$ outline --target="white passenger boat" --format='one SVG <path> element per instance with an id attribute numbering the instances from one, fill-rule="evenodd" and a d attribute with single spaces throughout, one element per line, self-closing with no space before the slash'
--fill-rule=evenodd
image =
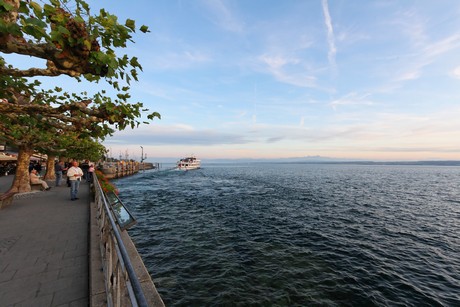
<path id="1" fill-rule="evenodd" d="M 195 157 L 193 156 L 189 156 L 191 157 L 187 157 L 180 159 L 177 163 L 176 168 L 179 170 L 190 170 L 199 169 L 201 166 L 201 161 Z"/>

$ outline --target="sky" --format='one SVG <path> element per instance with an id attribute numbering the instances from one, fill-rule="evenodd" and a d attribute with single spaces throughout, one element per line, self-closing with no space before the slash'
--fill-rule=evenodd
<path id="1" fill-rule="evenodd" d="M 141 101 L 148 109 L 161 113 L 161 120 L 156 119 L 149 124 L 116 133 L 104 141 L 110 156 L 140 159 L 142 149 L 149 161 L 167 157 L 175 159 L 193 154 L 203 160 L 221 158 L 280 158 L 318 156 L 343 159 L 396 160 L 426 160 L 437 159 L 460 160 L 460 1 L 454 0 L 377 0 L 373 1 L 349 0 L 155 0 L 119 1 L 99 0 L 89 2 L 93 12 L 102 7 L 124 20 L 128 18 L 136 20 L 137 25 L 148 25 L 151 32 L 135 34 L 134 43 L 120 53 L 138 57 L 143 69 L 138 82 L 131 86 L 133 102 Z"/>

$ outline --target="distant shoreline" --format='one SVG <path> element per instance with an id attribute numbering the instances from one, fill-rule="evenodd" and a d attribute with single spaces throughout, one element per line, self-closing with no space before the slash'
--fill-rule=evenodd
<path id="1" fill-rule="evenodd" d="M 362 165 L 411 165 L 444 166 L 460 166 L 460 161 L 338 161 L 334 162 L 330 161 L 324 161 L 312 162 L 308 161 L 302 162 L 280 162 L 285 163 L 316 164 L 339 164 Z"/>
<path id="2" fill-rule="evenodd" d="M 245 163 L 266 164 L 270 163 L 283 164 L 318 164 L 351 165 L 401 165 L 436 166 L 460 166 L 460 161 L 455 160 L 429 161 L 293 161 L 271 160 L 267 161 L 259 160 L 210 160 L 206 161 L 206 160 L 202 162 L 205 164 L 221 164 L 228 163 L 226 164 L 235 163 Z"/>

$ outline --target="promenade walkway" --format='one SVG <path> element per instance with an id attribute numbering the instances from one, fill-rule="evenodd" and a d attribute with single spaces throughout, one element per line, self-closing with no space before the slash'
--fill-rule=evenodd
<path id="1" fill-rule="evenodd" d="M 54 188 L 54 183 L 49 183 L 52 189 L 44 192 L 40 191 L 16 195 L 12 204 L 0 210 L 0 306 L 88 306 L 88 247 L 89 225 L 89 185 L 82 182 L 77 201 L 71 201 L 69 189 L 64 182 L 62 186 Z M 13 179 L 11 175 L 0 177 L 0 192 L 6 192 L 10 186 Z"/>

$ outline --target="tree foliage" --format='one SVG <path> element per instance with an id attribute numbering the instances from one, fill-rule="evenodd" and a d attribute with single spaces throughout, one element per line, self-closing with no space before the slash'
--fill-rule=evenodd
<path id="1" fill-rule="evenodd" d="M 34 1 L 0 0 L 0 51 L 7 53 L 14 53 L 32 56 L 46 60 L 47 64 L 46 69 L 30 69 L 22 70 L 15 68 L 4 68 L 10 75 L 27 77 L 39 75 L 46 76 L 54 76 L 65 74 L 73 77 L 83 75 L 90 80 L 96 80 L 102 77 L 115 78 L 111 81 L 117 87 L 115 80 L 123 79 L 129 83 L 132 77 L 137 81 L 137 70 L 142 69 L 136 57 L 130 58 L 126 55 L 117 58 L 114 48 L 124 48 L 132 39 L 132 35 L 136 28 L 134 21 L 128 19 L 124 24 L 120 24 L 117 17 L 103 9 L 96 15 L 91 15 L 89 6 L 86 2 L 79 0 L 50 0 L 48 4 L 41 5 Z M 147 27 L 143 26 L 139 28 L 143 33 L 148 31 Z M 71 5 L 75 5 L 73 10 L 68 9 Z"/>
<path id="2" fill-rule="evenodd" d="M 147 111 L 140 102 L 130 103 L 129 86 L 133 80 L 138 81 L 138 73 L 142 68 L 137 58 L 124 55 L 119 56 L 116 52 L 132 41 L 134 31 L 149 32 L 146 26 L 137 27 L 134 20 L 129 19 L 120 24 L 117 17 L 103 9 L 93 15 L 88 4 L 81 0 L 51 0 L 44 2 L 9 0 L 0 0 L 0 52 L 7 54 L 15 54 L 33 57 L 44 60 L 44 67 L 34 67 L 18 68 L 0 56 L 0 140 L 15 146 L 28 154 L 20 155 L 24 159 L 35 150 L 54 153 L 70 148 L 63 145 L 68 139 L 88 140 L 88 144 L 113 133 L 114 129 L 122 130 L 128 127 L 137 127 L 141 122 L 142 113 Z M 35 77 L 55 77 L 61 75 L 69 76 L 79 81 L 84 80 L 97 83 L 103 81 L 111 86 L 115 94 L 110 95 L 103 90 L 91 95 L 85 92 L 77 94 L 59 87 L 45 90 Z M 146 119 L 161 118 L 157 112 L 148 113 Z"/>

